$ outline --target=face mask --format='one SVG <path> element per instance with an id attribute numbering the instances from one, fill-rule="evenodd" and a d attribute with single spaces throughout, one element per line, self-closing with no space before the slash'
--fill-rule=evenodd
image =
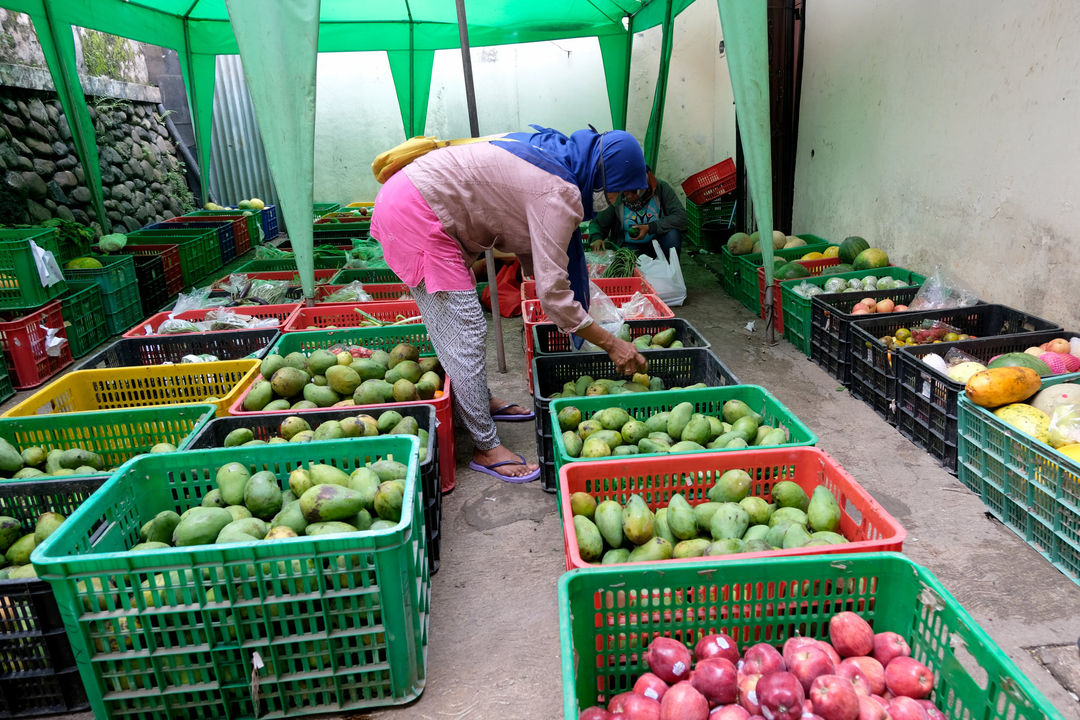
<path id="1" fill-rule="evenodd" d="M 602 190 L 597 190 L 593 192 L 593 209 L 595 213 L 599 213 L 612 206 L 608 201 L 606 193 Z"/>

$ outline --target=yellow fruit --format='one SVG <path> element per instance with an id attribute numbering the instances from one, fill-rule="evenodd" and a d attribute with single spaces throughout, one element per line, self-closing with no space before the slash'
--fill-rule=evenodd
<path id="1" fill-rule="evenodd" d="M 1057 451 L 1077 462 L 1080 462 L 1080 443 L 1072 443 L 1074 444 L 1065 445 L 1057 448 Z"/>
<path id="2" fill-rule="evenodd" d="M 265 208 L 265 203 L 261 199 L 257 198 L 251 198 L 249 202 L 250 202 L 251 208 L 257 210 L 261 210 Z"/>
<path id="3" fill-rule="evenodd" d="M 826 257 L 823 253 L 814 251 L 807 253 L 800 258 L 800 260 L 817 260 L 822 259 Z"/>
<path id="4" fill-rule="evenodd" d="M 831 245 L 827 247 L 823 253 L 823 258 L 833 258 L 838 257 L 839 247 L 838 245 Z"/>

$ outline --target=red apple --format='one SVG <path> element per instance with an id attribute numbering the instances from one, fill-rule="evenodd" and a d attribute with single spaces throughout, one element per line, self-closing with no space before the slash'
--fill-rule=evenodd
<path id="1" fill-rule="evenodd" d="M 659 702 L 668 688 L 668 684 L 653 673 L 644 673 L 638 678 L 633 687 L 633 692 L 644 696 Z"/>
<path id="2" fill-rule="evenodd" d="M 757 694 L 763 715 L 770 720 L 799 720 L 803 711 L 803 704 L 805 697 L 804 689 L 799 680 L 793 673 L 780 671 L 767 674 L 761 677 L 757 684 Z"/>
<path id="3" fill-rule="evenodd" d="M 858 700 L 859 704 L 859 711 L 858 720 L 890 720 L 885 707 L 870 697 L 864 696 L 859 696 Z"/>
<path id="4" fill-rule="evenodd" d="M 622 713 L 628 717 L 643 720 L 661 720 L 662 716 L 662 707 L 660 703 L 653 699 L 635 693 L 624 701 Z M 707 720 L 707 716 L 703 716 L 694 720 Z"/>
<path id="5" fill-rule="evenodd" d="M 892 720 L 929 720 L 928 715 L 922 706 L 915 700 L 908 697 L 901 696 L 892 699 L 887 707 L 887 712 Z"/>
<path id="6" fill-rule="evenodd" d="M 895 695 L 918 699 L 927 697 L 933 688 L 934 678 L 933 672 L 923 664 L 912 658 L 900 656 L 893 659 L 885 668 L 885 681 L 887 689 Z"/>
<path id="7" fill-rule="evenodd" d="M 785 642 L 782 648 L 782 656 L 789 669 L 796 651 L 803 647 L 816 645 L 818 641 L 812 638 L 799 636 L 790 638 Z"/>
<path id="8" fill-rule="evenodd" d="M 691 667 L 691 657 L 689 649 L 681 642 L 662 636 L 658 636 L 651 641 L 644 658 L 651 671 L 670 685 L 688 678 Z"/>
<path id="9" fill-rule="evenodd" d="M 874 648 L 874 632 L 870 625 L 861 617 L 853 612 L 846 611 L 835 614 L 829 621 L 829 632 L 831 643 L 840 656 L 846 657 L 870 655 Z"/>
<path id="10" fill-rule="evenodd" d="M 613 715 L 600 706 L 595 706 L 582 711 L 579 715 L 578 720 L 611 720 Z"/>
<path id="11" fill-rule="evenodd" d="M 894 657 L 910 656 L 911 650 L 905 639 L 895 632 L 887 631 L 875 634 L 872 655 L 883 667 L 888 665 Z"/>
<path id="12" fill-rule="evenodd" d="M 719 706 L 711 711 L 708 720 L 748 720 L 750 713 L 740 705 L 734 704 Z"/>
<path id="13" fill-rule="evenodd" d="M 608 713 L 617 714 L 622 712 L 625 700 L 629 697 L 635 694 L 631 691 L 627 691 L 614 696 L 609 702 L 607 706 Z"/>
<path id="14" fill-rule="evenodd" d="M 836 666 L 835 674 L 850 681 L 857 694 L 864 696 L 868 696 L 874 693 L 869 680 L 856 664 L 852 663 L 847 663 L 846 660 Z"/>
<path id="15" fill-rule="evenodd" d="M 738 672 L 732 662 L 722 657 L 711 657 L 699 661 L 695 667 L 690 680 L 692 686 L 696 689 L 708 700 L 710 707 L 727 704 L 734 703 L 737 697 L 738 683 Z"/>
<path id="16" fill-rule="evenodd" d="M 811 685 L 810 698 L 813 704 L 814 711 L 826 720 L 857 720 L 859 712 L 859 705 L 858 696 L 852 683 L 846 678 L 833 674 L 826 674 L 816 678 Z"/>
<path id="17" fill-rule="evenodd" d="M 790 672 L 794 674 L 803 686 L 804 692 L 808 692 L 813 680 L 821 675 L 833 673 L 835 668 L 832 660 L 822 649 L 815 644 L 802 647 L 795 652 L 789 665 Z"/>
<path id="18" fill-rule="evenodd" d="M 756 674 L 760 675 L 787 669 L 786 663 L 777 649 L 768 643 L 758 643 L 746 649 L 742 658 L 736 665 L 741 674 Z"/>
<path id="19" fill-rule="evenodd" d="M 870 693 L 879 695 L 885 691 L 884 667 L 878 661 L 871 657 L 854 657 L 845 659 L 841 662 L 841 666 L 846 665 L 855 667 L 866 679 L 869 683 Z"/>
<path id="20" fill-rule="evenodd" d="M 687 681 L 682 681 L 670 687 L 659 706 L 658 720 L 708 720 L 709 710 L 708 700 Z"/>
<path id="21" fill-rule="evenodd" d="M 738 682 L 738 703 L 752 715 L 756 715 L 760 713 L 761 709 L 756 690 L 756 686 L 762 675 L 758 674 L 740 674 Z"/>
<path id="22" fill-rule="evenodd" d="M 933 701 L 926 699 L 918 699 L 916 701 L 926 712 L 930 720 L 947 720 L 947 716 L 939 709 Z"/>
<path id="23" fill-rule="evenodd" d="M 829 655 L 835 665 L 838 665 L 842 659 L 835 649 L 830 643 L 822 641 L 817 641 L 817 645 Z"/>
<path id="24" fill-rule="evenodd" d="M 740 655 L 737 643 L 729 635 L 722 633 L 703 636 L 694 647 L 694 656 L 698 661 L 717 656 L 723 657 L 734 664 L 738 663 Z"/>

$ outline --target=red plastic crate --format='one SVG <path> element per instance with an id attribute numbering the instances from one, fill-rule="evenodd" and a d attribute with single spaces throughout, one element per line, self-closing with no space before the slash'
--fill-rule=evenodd
<path id="1" fill-rule="evenodd" d="M 244 275 L 250 280 L 260 279 L 259 280 L 275 281 L 285 280 L 290 282 L 294 279 L 298 279 L 298 271 L 260 271 L 258 272 L 245 272 L 233 273 L 223 276 L 215 281 L 214 285 L 228 281 L 230 274 L 239 274 Z M 327 282 L 339 271 L 335 269 L 314 269 L 314 280 L 316 285 Z M 295 284 L 299 285 L 299 281 Z"/>
<path id="2" fill-rule="evenodd" d="M 591 566 L 579 555 L 569 496 L 575 492 L 587 492 L 600 502 L 610 499 L 624 503 L 630 493 L 640 495 L 653 511 L 666 505 L 674 492 L 679 491 L 693 507 L 706 501 L 706 492 L 725 471 L 743 469 L 754 479 L 749 494 L 771 499 L 771 485 L 781 480 L 792 480 L 811 495 L 815 486 L 824 485 L 833 493 L 841 509 L 840 534 L 852 541 L 845 544 L 786 549 L 721 556 L 727 559 L 742 559 L 880 551 L 900 551 L 906 535 L 904 528 L 826 452 L 814 447 L 793 447 L 780 449 L 735 451 L 635 459 L 629 456 L 616 460 L 566 464 L 560 468 L 558 485 L 561 501 L 566 566 L 568 570 Z M 694 562 L 703 558 L 667 559 L 664 564 Z"/>
<path id="3" fill-rule="evenodd" d="M 590 280 L 608 295 L 631 295 L 636 292 L 641 292 L 647 294 L 656 294 L 655 289 L 642 277 L 626 277 L 624 278 L 594 278 Z M 521 300 L 538 299 L 535 280 L 524 280 L 521 286 Z"/>
<path id="4" fill-rule="evenodd" d="M 46 333 L 41 326 L 59 330 L 58 336 L 67 339 L 67 332 L 62 314 L 62 301 L 56 300 L 30 313 L 5 321 L 0 321 L 0 346 L 3 350 L 13 387 L 17 389 L 31 388 L 39 385 L 73 362 L 69 345 L 65 341 L 58 356 L 50 356 L 45 349 Z"/>
<path id="5" fill-rule="evenodd" d="M 209 311 L 216 308 L 205 308 L 173 314 L 167 311 L 156 314 L 141 322 L 122 335 L 125 338 L 140 338 L 156 335 L 158 327 L 165 321 L 172 317 L 183 320 L 196 321 L 203 320 Z M 278 320 L 280 325 L 284 325 L 301 305 L 292 302 L 291 304 L 243 306 L 227 308 L 237 314 L 259 318 L 273 318 Z M 202 333 L 171 333 L 171 336 L 201 334 Z M 221 330 L 220 332 L 235 332 L 235 330 Z"/>
<path id="6" fill-rule="evenodd" d="M 251 247 L 251 241 L 248 230 L 248 216 L 241 214 L 237 215 L 191 216 L 183 216 L 170 218 L 164 221 L 170 223 L 188 223 L 192 222 L 203 223 L 210 221 L 228 221 L 232 223 L 235 247 L 235 256 L 238 257 L 249 251 Z"/>
<path id="7" fill-rule="evenodd" d="M 362 283 L 363 290 L 371 297 L 371 302 L 388 302 L 411 301 L 412 297 L 408 286 L 403 283 Z M 316 287 L 315 293 L 315 302 L 322 304 L 356 304 L 354 303 L 327 303 L 324 299 L 346 286 L 344 285 L 324 285 Z"/>
<path id="8" fill-rule="evenodd" d="M 795 261 L 808 269 L 811 277 L 820 276 L 825 268 L 839 264 L 839 258 L 824 258 L 815 260 L 801 260 Z M 780 281 L 774 277 L 773 283 L 774 289 L 773 295 L 774 305 L 774 325 L 778 333 L 783 333 L 783 319 Z M 765 294 L 765 280 L 764 267 L 757 267 L 758 280 L 760 315 L 762 319 L 766 319 Z"/>
<path id="9" fill-rule="evenodd" d="M 281 332 L 294 332 L 333 327 L 338 328 L 359 327 L 368 318 L 358 312 L 360 310 L 385 323 L 397 323 L 402 315 L 405 318 L 417 318 L 412 322 L 421 323 L 419 308 L 414 301 L 401 301 L 399 302 L 385 302 L 319 305 L 314 307 L 300 307 L 281 328 Z"/>
<path id="10" fill-rule="evenodd" d="M 179 250 L 179 246 L 174 244 L 140 244 L 130 245 L 125 246 L 122 252 L 126 254 L 141 255 L 154 255 L 162 257 L 167 292 L 169 296 L 175 296 L 185 289 Z"/>
<path id="11" fill-rule="evenodd" d="M 688 199 L 696 204 L 700 205 L 733 191 L 736 187 L 736 166 L 732 159 L 728 158 L 715 165 L 687 178 L 681 185 Z"/>
<path id="12" fill-rule="evenodd" d="M 445 376 L 441 395 L 428 400 L 422 400 L 366 405 L 341 406 L 342 408 L 361 412 L 367 409 L 387 410 L 399 406 L 428 405 L 434 406 L 436 413 L 436 432 L 439 451 L 441 489 L 444 494 L 455 489 L 455 447 L 451 380 Z M 249 411 L 244 409 L 243 403 L 255 379 L 255 377 L 241 393 L 235 402 L 228 408 L 229 416 L 245 416 L 274 414 L 281 411 Z M 323 411 L 328 408 L 290 409 L 291 413 L 302 415 L 306 413 Z"/>

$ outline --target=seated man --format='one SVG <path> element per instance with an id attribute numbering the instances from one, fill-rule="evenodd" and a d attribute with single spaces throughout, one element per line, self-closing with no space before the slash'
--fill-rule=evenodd
<path id="1" fill-rule="evenodd" d="M 652 241 L 657 239 L 666 259 L 671 248 L 681 251 L 682 236 L 688 224 L 685 209 L 674 190 L 666 183 L 657 179 L 648 167 L 648 187 L 638 191 L 625 191 L 617 195 L 609 194 L 608 200 L 613 204 L 597 215 L 590 232 L 597 239 L 591 244 L 594 251 L 605 250 L 605 239 L 655 258 Z"/>

